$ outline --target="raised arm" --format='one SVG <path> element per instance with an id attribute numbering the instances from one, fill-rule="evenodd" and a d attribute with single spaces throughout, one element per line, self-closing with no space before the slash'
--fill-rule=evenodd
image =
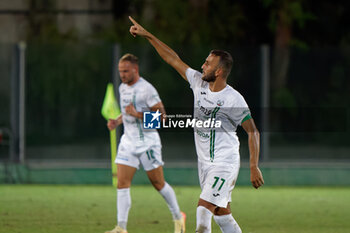
<path id="1" fill-rule="evenodd" d="M 173 67 L 186 81 L 188 81 L 186 75 L 186 70 L 190 67 L 182 61 L 175 51 L 174 51 L 156 37 L 146 30 L 131 17 L 129 16 L 130 21 L 134 24 L 130 27 L 130 32 L 135 38 L 137 35 L 143 37 L 147 39 L 152 45 L 156 50 L 163 60 Z"/>
<path id="2" fill-rule="evenodd" d="M 242 126 L 247 133 L 248 135 L 248 141 L 250 156 L 250 164 L 251 180 L 252 184 L 256 189 L 263 185 L 264 183 L 263 177 L 261 172 L 258 166 L 259 159 L 260 143 L 260 136 L 259 132 L 256 127 L 254 122 L 252 118 L 243 122 Z"/>

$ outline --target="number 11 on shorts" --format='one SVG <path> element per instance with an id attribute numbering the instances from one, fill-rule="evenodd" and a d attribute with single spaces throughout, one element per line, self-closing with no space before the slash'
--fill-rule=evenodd
<path id="1" fill-rule="evenodd" d="M 219 180 L 221 180 L 221 183 L 218 189 L 218 191 L 220 191 L 222 187 L 225 182 L 225 179 L 218 177 L 214 177 L 215 181 L 213 185 L 212 184 L 212 188 L 216 188 L 215 187 L 218 183 Z"/>

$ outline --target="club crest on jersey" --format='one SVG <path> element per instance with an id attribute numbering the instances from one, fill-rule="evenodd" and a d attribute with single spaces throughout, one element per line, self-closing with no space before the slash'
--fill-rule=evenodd
<path id="1" fill-rule="evenodd" d="M 224 103 L 224 101 L 222 100 L 218 100 L 217 103 L 218 106 L 222 106 Z"/>

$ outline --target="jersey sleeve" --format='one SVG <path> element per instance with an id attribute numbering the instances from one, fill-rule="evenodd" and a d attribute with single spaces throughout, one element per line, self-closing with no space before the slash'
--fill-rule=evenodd
<path id="1" fill-rule="evenodd" d="M 237 95 L 235 99 L 235 101 L 231 110 L 230 118 L 235 124 L 236 125 L 240 125 L 245 121 L 252 118 L 250 110 L 243 96 L 237 93 Z"/>
<path id="2" fill-rule="evenodd" d="M 202 78 L 202 74 L 199 72 L 191 68 L 188 68 L 186 71 L 186 76 L 192 90 L 193 89 L 194 89 L 201 85 L 202 81 L 203 83 L 201 76 Z"/>
<path id="3" fill-rule="evenodd" d="M 151 107 L 155 105 L 160 102 L 161 102 L 161 100 L 157 91 L 152 85 L 149 85 L 147 92 L 146 101 L 146 105 L 149 107 Z"/>

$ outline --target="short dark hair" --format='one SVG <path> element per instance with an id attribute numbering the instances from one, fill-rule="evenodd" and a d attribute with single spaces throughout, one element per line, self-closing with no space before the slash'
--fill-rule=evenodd
<path id="1" fill-rule="evenodd" d="M 219 65 L 223 70 L 225 78 L 227 78 L 229 75 L 231 71 L 233 63 L 233 60 L 231 54 L 225 51 L 221 50 L 220 50 L 214 49 L 216 50 L 213 50 L 209 53 L 220 58 L 219 61 Z"/>
<path id="2" fill-rule="evenodd" d="M 138 65 L 138 57 L 135 56 L 135 55 L 128 53 L 124 55 L 119 59 L 119 62 L 125 61 L 129 61 L 130 63 Z"/>

